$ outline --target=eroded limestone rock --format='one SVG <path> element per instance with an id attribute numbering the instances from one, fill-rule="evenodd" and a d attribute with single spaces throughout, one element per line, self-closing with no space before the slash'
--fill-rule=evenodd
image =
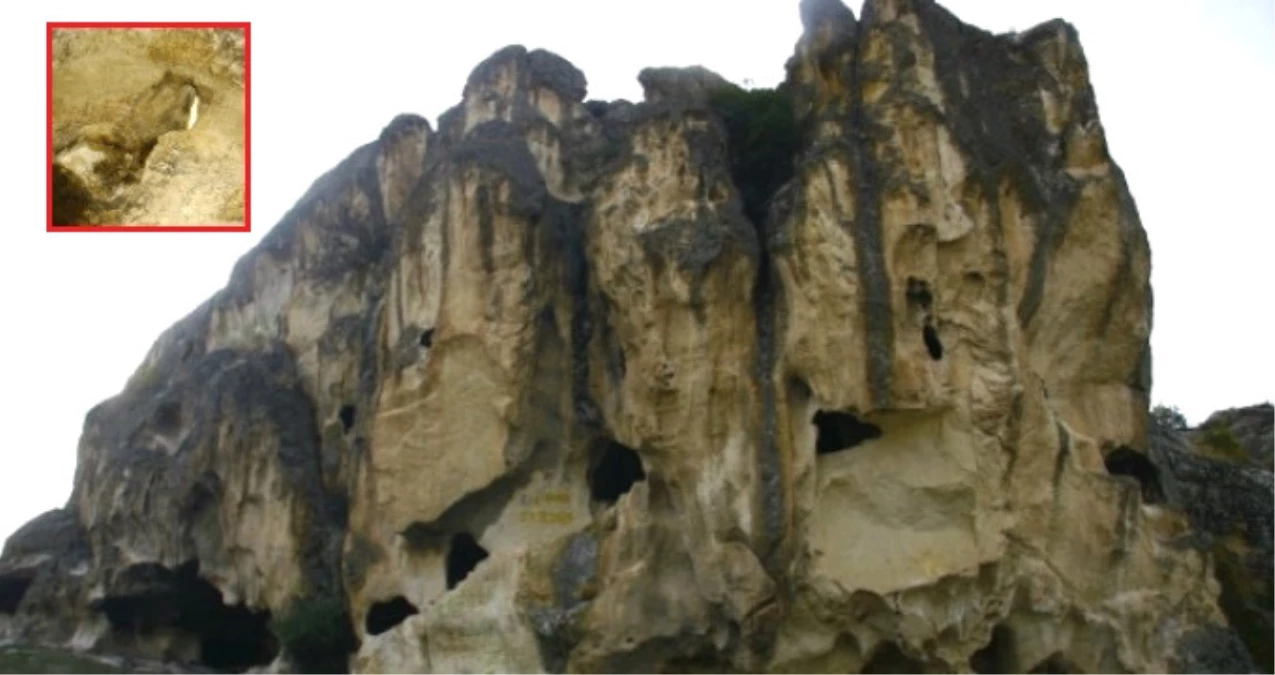
<path id="1" fill-rule="evenodd" d="M 124 391 L 87 418 L 74 496 L 61 519 L 81 529 L 87 560 L 73 601 L 37 610 L 30 590 L 10 622 L 25 627 L 45 616 L 76 629 L 81 644 L 154 652 L 172 648 L 208 662 L 208 634 L 174 619 L 138 631 L 102 608 L 159 591 L 128 585 L 138 573 L 221 592 L 213 611 L 280 614 L 303 598 L 337 599 L 360 643 L 349 664 L 357 671 L 1147 672 L 1236 667 L 1237 641 L 1219 604 L 1210 551 L 1180 543 L 1195 525 L 1148 451 L 1150 293 L 1148 244 L 1121 173 L 1108 154 L 1076 31 L 1060 20 L 1008 37 L 968 27 L 928 0 L 869 0 L 861 21 L 835 0 L 805 0 L 804 29 L 784 83 L 802 139 L 791 179 L 774 194 L 744 197 L 732 174 L 733 145 L 710 95 L 725 82 L 705 69 L 645 71 L 645 102 L 586 102 L 586 78 L 562 57 L 513 45 L 480 64 L 438 127 L 405 115 L 319 180 L 257 247 L 238 262 L 228 287 L 163 334 Z M 6 551 L 0 582 L 37 565 Z"/>

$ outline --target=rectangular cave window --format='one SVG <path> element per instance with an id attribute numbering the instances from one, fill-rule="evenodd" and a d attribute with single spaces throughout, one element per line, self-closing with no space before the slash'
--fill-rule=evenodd
<path id="1" fill-rule="evenodd" d="M 646 479 L 646 474 L 640 458 L 636 451 L 610 439 L 595 442 L 593 453 L 593 465 L 588 477 L 591 499 L 608 504 L 614 504 L 638 482 Z"/>
<path id="2" fill-rule="evenodd" d="M 422 348 L 431 348 L 433 343 L 434 327 L 423 331 L 419 338 L 419 343 Z"/>
<path id="3" fill-rule="evenodd" d="M 812 420 L 817 430 L 816 447 L 816 454 L 826 454 L 852 448 L 864 442 L 878 438 L 883 434 L 878 426 L 862 421 L 853 415 L 843 412 L 819 410 Z"/>
<path id="4" fill-rule="evenodd" d="M 446 559 L 446 586 L 449 590 L 454 588 L 468 576 L 481 562 L 489 557 L 489 553 L 467 532 L 462 532 L 455 535 L 451 538 Z"/>
<path id="5" fill-rule="evenodd" d="M 365 622 L 366 632 L 370 635 L 379 635 L 393 628 L 411 616 L 419 613 L 419 608 L 401 595 L 386 601 L 374 603 L 369 610 Z"/>

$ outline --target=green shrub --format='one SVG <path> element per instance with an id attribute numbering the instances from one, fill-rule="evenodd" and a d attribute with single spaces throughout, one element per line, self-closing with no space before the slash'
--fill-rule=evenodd
<path id="1" fill-rule="evenodd" d="M 348 613 L 339 599 L 328 597 L 304 598 L 294 601 L 290 607 L 272 620 L 271 629 L 300 672 L 313 673 L 348 673 L 348 655 L 354 648 L 355 639 L 350 626 Z"/>
<path id="2" fill-rule="evenodd" d="M 1221 424 L 1215 424 L 1201 428 L 1197 441 L 1203 454 L 1218 459 L 1236 463 L 1246 463 L 1249 459 L 1247 453 L 1240 444 L 1228 426 Z"/>
<path id="3" fill-rule="evenodd" d="M 800 147 L 800 138 L 790 97 L 781 89 L 742 89 L 735 86 L 715 90 L 710 97 L 711 107 L 724 123 L 727 130 L 732 177 L 741 194 L 745 214 L 756 223 L 762 222 L 769 201 L 776 191 L 793 176 L 793 159 Z"/>
<path id="4" fill-rule="evenodd" d="M 1188 429 L 1188 423 L 1185 417 L 1176 406 L 1157 405 L 1150 412 L 1152 418 L 1163 428 L 1184 431 Z"/>

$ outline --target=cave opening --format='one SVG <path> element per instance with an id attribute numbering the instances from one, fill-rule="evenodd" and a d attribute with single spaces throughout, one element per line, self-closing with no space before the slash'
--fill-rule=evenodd
<path id="1" fill-rule="evenodd" d="M 279 651 L 279 644 L 270 629 L 270 611 L 255 611 L 241 604 L 232 606 L 225 605 L 218 589 L 198 575 L 198 561 L 191 561 L 172 571 L 158 564 L 142 564 L 129 567 L 117 584 L 125 592 L 106 597 L 99 605 L 114 630 L 142 634 L 168 629 L 187 634 L 199 643 L 199 662 L 214 670 L 236 672 L 271 663 Z"/>
<path id="2" fill-rule="evenodd" d="M 423 331 L 419 338 L 419 343 L 422 348 L 431 348 L 433 343 L 434 327 Z"/>
<path id="3" fill-rule="evenodd" d="M 365 623 L 366 632 L 370 635 L 379 635 L 393 628 L 413 615 L 419 614 L 419 609 L 402 595 L 394 597 L 390 600 L 374 603 L 369 610 Z"/>
<path id="4" fill-rule="evenodd" d="M 354 425 L 356 417 L 356 409 L 353 405 L 347 404 L 340 408 L 338 415 L 343 427 L 344 432 L 349 433 Z"/>
<path id="5" fill-rule="evenodd" d="M 814 416 L 813 422 L 817 430 L 816 453 L 820 455 L 850 449 L 864 442 L 881 437 L 882 433 L 880 427 L 863 421 L 849 413 L 819 410 Z"/>
<path id="6" fill-rule="evenodd" d="M 910 276 L 907 280 L 906 296 L 910 304 L 914 305 L 924 311 L 928 311 L 932 308 L 933 296 L 926 281 Z"/>
<path id="7" fill-rule="evenodd" d="M 646 474 L 640 458 L 636 451 L 608 438 L 594 445 L 593 467 L 589 474 L 590 495 L 593 500 L 607 504 L 614 504 L 638 482 L 645 480 Z"/>
<path id="8" fill-rule="evenodd" d="M 471 573 L 481 562 L 489 557 L 489 553 L 467 532 L 460 532 L 451 538 L 446 560 L 446 589 L 453 589 Z"/>
<path id="9" fill-rule="evenodd" d="M 0 614 L 14 614 L 34 581 L 35 570 L 23 570 L 16 573 L 0 577 Z"/>
<path id="10" fill-rule="evenodd" d="M 1146 455 L 1125 446 L 1121 446 L 1104 457 L 1104 464 L 1109 474 L 1115 476 L 1126 476 L 1134 478 L 1139 484 L 1143 502 L 1147 504 L 1157 504 L 1164 501 L 1164 496 L 1159 477 L 1159 471 Z"/>
<path id="11" fill-rule="evenodd" d="M 923 663 L 910 657 L 901 650 L 898 645 L 892 642 L 887 642 L 876 649 L 871 657 L 864 665 L 861 670 L 862 673 L 905 673 L 909 674 L 925 672 Z"/>
<path id="12" fill-rule="evenodd" d="M 160 405 L 156 410 L 153 418 L 155 427 L 160 433 L 171 433 L 180 429 L 181 425 L 181 413 L 180 404 L 175 401 L 169 401 Z"/>
<path id="13" fill-rule="evenodd" d="M 923 329 L 923 340 L 927 350 L 931 358 L 936 361 L 941 360 L 943 355 L 943 347 L 940 341 L 936 330 L 933 325 L 927 323 Z"/>
<path id="14" fill-rule="evenodd" d="M 992 674 L 1015 673 L 1020 671 L 1013 664 L 1015 645 L 1015 638 L 1011 631 L 1003 625 L 997 625 L 993 630 L 989 643 L 970 657 L 969 662 L 971 668 L 975 673 L 984 674 Z"/>

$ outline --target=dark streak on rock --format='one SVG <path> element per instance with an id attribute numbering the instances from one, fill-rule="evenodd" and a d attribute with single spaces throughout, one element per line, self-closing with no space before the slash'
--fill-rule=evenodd
<path id="1" fill-rule="evenodd" d="M 852 229 L 865 325 L 866 364 L 870 394 L 874 405 L 879 408 L 888 408 L 891 404 L 891 372 L 894 359 L 894 338 L 890 281 L 887 274 L 882 241 L 882 228 L 879 199 L 880 195 L 879 170 L 873 152 L 873 136 L 878 130 L 862 98 L 864 36 L 860 36 L 854 46 L 855 54 L 849 87 L 852 99 L 849 152 L 855 175 L 856 215 Z M 873 17 L 867 5 L 862 23 L 865 32 L 872 30 Z"/>

